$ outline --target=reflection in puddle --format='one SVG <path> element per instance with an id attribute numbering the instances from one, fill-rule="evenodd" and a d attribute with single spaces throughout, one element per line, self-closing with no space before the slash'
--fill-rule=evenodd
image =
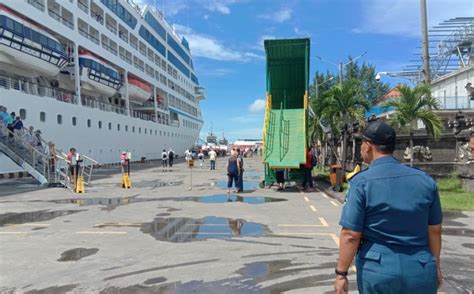
<path id="1" fill-rule="evenodd" d="M 184 242 L 197 241 L 209 239 L 231 239 L 235 237 L 257 237 L 266 235 L 272 232 L 264 225 L 239 219 L 233 219 L 211 216 L 200 219 L 184 218 L 156 218 L 153 222 L 142 224 L 141 232 L 152 235 L 156 239 L 161 241 L 176 242 Z"/>
<path id="2" fill-rule="evenodd" d="M 237 195 L 218 194 L 216 195 L 205 196 L 199 197 L 190 197 L 176 198 L 176 201 L 190 201 L 204 203 L 216 203 L 237 202 L 241 202 L 251 204 L 262 204 L 266 203 L 275 202 L 288 201 L 285 199 L 280 198 L 264 197 L 259 196 L 253 197 L 245 197 Z"/>
<path id="3" fill-rule="evenodd" d="M 127 205 L 129 204 L 142 202 L 159 201 L 159 199 L 147 198 L 138 198 L 135 196 L 130 197 L 116 198 L 104 198 L 100 197 L 94 198 L 84 198 L 66 199 L 54 200 L 48 201 L 58 204 L 76 204 L 80 206 L 91 206 L 96 205 L 107 206 L 102 210 L 112 210 L 119 206 Z"/>
<path id="4" fill-rule="evenodd" d="M 76 261 L 84 257 L 90 256 L 95 254 L 100 250 L 96 248 L 74 248 L 61 253 L 61 256 L 57 261 L 63 262 L 61 261 Z"/>
<path id="5" fill-rule="evenodd" d="M 18 213 L 8 213 L 0 215 L 0 227 L 8 225 L 29 223 L 34 222 L 40 222 L 50 220 L 55 218 L 77 213 L 84 210 L 68 210 L 50 211 L 46 211 L 41 211 L 30 212 Z"/>
<path id="6" fill-rule="evenodd" d="M 150 188 L 168 187 L 179 186 L 183 184 L 183 182 L 182 181 L 178 181 L 162 182 L 154 180 L 149 180 L 151 181 L 145 181 L 137 182 L 133 183 L 133 186 L 137 188 L 147 188 L 152 187 Z"/>
<path id="7" fill-rule="evenodd" d="M 107 206 L 103 209 L 110 211 L 117 207 L 130 204 L 144 202 L 176 201 L 189 201 L 203 203 L 217 203 L 240 202 L 251 204 L 261 204 L 275 202 L 287 201 L 286 199 L 278 198 L 255 196 L 249 197 L 245 197 L 238 195 L 217 194 L 217 195 L 204 196 L 200 197 L 195 196 L 183 197 L 174 197 L 152 198 L 122 197 L 124 198 L 86 198 L 64 199 L 47 201 L 59 204 L 76 204 L 80 206 L 87 206 L 96 205 Z M 181 209 L 171 208 L 166 211 L 171 212 L 180 210 Z"/>
<path id="8" fill-rule="evenodd" d="M 325 269 L 329 272 L 332 267 L 336 266 L 335 262 L 327 263 L 320 266 L 304 266 L 303 264 L 293 263 L 289 260 L 273 260 L 271 261 L 260 261 L 246 264 L 231 277 L 215 281 L 204 282 L 196 280 L 184 283 L 178 282 L 155 286 L 147 287 L 136 285 L 120 289 L 114 288 L 114 292 L 100 292 L 103 293 L 134 293 L 140 291 L 140 293 L 220 293 L 233 294 L 246 293 L 267 294 L 280 293 L 302 289 L 307 289 L 311 287 L 326 286 L 332 285 L 334 275 L 330 273 L 317 275 L 313 273 L 301 274 L 307 271 Z M 355 291 L 355 286 L 352 282 L 349 291 Z M 305 292 L 312 293 L 321 293 L 313 290 Z M 285 281 L 282 281 L 281 277 L 285 277 Z"/>
<path id="9" fill-rule="evenodd" d="M 252 190 L 256 190 L 258 187 L 259 189 L 259 182 L 257 181 L 246 181 L 244 177 L 244 179 L 243 190 L 245 191 Z M 216 182 L 216 186 L 220 188 L 226 188 L 227 190 L 227 180 L 219 180 Z"/>

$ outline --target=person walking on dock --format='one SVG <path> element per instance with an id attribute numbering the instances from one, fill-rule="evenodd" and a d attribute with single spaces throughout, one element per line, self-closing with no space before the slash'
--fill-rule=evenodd
<path id="1" fill-rule="evenodd" d="M 227 163 L 226 168 L 228 179 L 227 187 L 228 189 L 228 194 L 230 194 L 233 183 L 236 189 L 238 189 L 238 183 L 239 169 L 240 171 L 238 160 L 238 155 L 237 151 L 234 149 L 231 151 L 231 155 Z"/>
<path id="2" fill-rule="evenodd" d="M 306 157 L 306 161 L 304 165 L 303 164 L 304 174 L 304 178 L 302 184 L 302 189 L 306 191 L 308 185 L 309 187 L 309 191 L 313 191 L 314 189 L 313 185 L 312 172 L 313 168 L 316 164 L 315 163 L 315 158 L 313 154 L 311 146 L 307 148 Z"/>
<path id="3" fill-rule="evenodd" d="M 243 179 L 244 170 L 243 165 L 244 167 L 244 161 L 243 156 L 240 149 L 237 149 L 237 158 L 239 166 L 238 183 L 237 188 L 237 192 L 243 192 L 243 187 L 244 177 Z"/>
<path id="4" fill-rule="evenodd" d="M 165 149 L 163 149 L 162 156 L 162 169 L 164 172 L 167 168 L 168 164 L 168 154 Z"/>
<path id="5" fill-rule="evenodd" d="M 198 157 L 199 163 L 201 170 L 203 167 L 204 159 L 204 155 L 202 151 L 203 150 L 199 150 Z"/>
<path id="6" fill-rule="evenodd" d="M 211 149 L 208 154 L 209 156 L 210 164 L 210 168 L 211 170 L 215 170 L 215 169 L 217 154 L 214 150 L 215 149 Z"/>
<path id="7" fill-rule="evenodd" d="M 168 155 L 169 167 L 171 168 L 173 166 L 174 158 L 175 155 L 173 150 L 171 149 L 173 148 L 169 148 Z"/>

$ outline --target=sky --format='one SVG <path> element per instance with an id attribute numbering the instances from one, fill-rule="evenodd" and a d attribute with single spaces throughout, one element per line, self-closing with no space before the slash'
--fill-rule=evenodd
<path id="1" fill-rule="evenodd" d="M 413 54 L 421 52 L 420 45 L 421 26 L 419 0 L 141 0 L 153 4 L 163 11 L 166 19 L 180 35 L 185 36 L 189 42 L 195 70 L 201 84 L 206 90 L 206 99 L 200 103 L 205 123 L 201 131 L 200 138 L 204 139 L 211 130 L 220 138 L 224 134 L 231 141 L 241 138 L 261 138 L 265 103 L 265 54 L 263 46 L 263 39 L 309 37 L 311 41 L 310 82 L 316 70 L 337 72 L 336 63 L 347 62 L 349 55 L 355 57 L 367 51 L 359 61 L 374 64 L 378 71 L 399 71 L 413 59 L 421 58 Z M 428 12 L 428 26 L 431 27 L 445 20 L 455 17 L 474 16 L 474 0 L 427 0 Z M 393 84 L 400 81 L 384 77 L 384 81 Z"/>

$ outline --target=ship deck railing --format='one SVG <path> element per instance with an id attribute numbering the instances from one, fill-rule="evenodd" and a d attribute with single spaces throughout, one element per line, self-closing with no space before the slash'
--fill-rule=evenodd
<path id="1" fill-rule="evenodd" d="M 94 108 L 102 110 L 102 111 L 113 112 L 124 115 L 127 115 L 127 109 L 124 107 L 119 106 L 104 102 L 100 101 L 93 97 L 82 95 L 81 99 L 82 103 L 82 105 L 90 108 Z"/>
<path id="2" fill-rule="evenodd" d="M 38 84 L 23 80 L 19 78 L 15 78 L 0 74 L 0 88 L 3 88 L 11 90 L 15 90 L 23 92 L 28 94 L 45 97 L 49 97 L 67 103 L 75 104 L 77 100 L 77 96 L 73 92 L 58 88 L 54 88 L 42 86 Z"/>

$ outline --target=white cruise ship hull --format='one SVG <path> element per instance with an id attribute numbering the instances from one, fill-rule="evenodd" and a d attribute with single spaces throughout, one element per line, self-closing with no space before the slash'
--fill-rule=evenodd
<path id="1" fill-rule="evenodd" d="M 146 5 L 140 9 L 128 0 L 96 1 L 0 0 L 0 105 L 6 106 L 8 112 L 14 112 L 22 117 L 25 126 L 41 130 L 43 139 L 56 143 L 56 147 L 66 152 L 72 147 L 100 163 L 115 163 L 120 161 L 120 154 L 124 151 L 131 152 L 133 161 L 143 159 L 159 159 L 163 150 L 172 148 L 178 156 L 194 145 L 203 123 L 199 102 L 205 98 L 193 65 L 191 51 L 186 40 L 178 35 L 156 8 Z M 149 97 L 161 97 L 157 101 Z"/>
<path id="2" fill-rule="evenodd" d="M 14 110 L 18 113 L 22 108 L 27 112 L 24 121 L 25 128 L 31 125 L 41 130 L 44 138 L 55 142 L 58 148 L 65 152 L 74 147 L 81 153 L 93 158 L 100 163 L 111 163 L 120 161 L 120 155 L 122 151 L 128 151 L 132 153 L 132 161 L 139 160 L 143 157 L 150 159 L 159 159 L 163 149 L 173 148 L 175 154 L 182 156 L 185 150 L 193 145 L 198 134 L 198 130 L 191 131 L 184 128 L 174 127 L 143 120 L 111 112 L 107 112 L 78 105 L 61 102 L 49 97 L 40 97 L 17 91 L 13 91 L 0 88 L 0 105 L 4 105 L 10 110 Z M 45 112 L 45 121 L 40 121 L 40 112 Z M 71 125 L 73 116 L 78 120 L 76 126 Z M 58 115 L 61 115 L 62 124 L 58 123 Z M 91 128 L 87 125 L 89 118 L 91 122 Z M 102 124 L 102 128 L 97 127 L 100 120 Z M 120 132 L 116 127 L 120 123 Z M 128 124 L 128 133 L 124 130 Z M 109 130 L 109 123 L 111 123 L 111 130 Z M 135 126 L 135 132 L 131 131 Z"/>

